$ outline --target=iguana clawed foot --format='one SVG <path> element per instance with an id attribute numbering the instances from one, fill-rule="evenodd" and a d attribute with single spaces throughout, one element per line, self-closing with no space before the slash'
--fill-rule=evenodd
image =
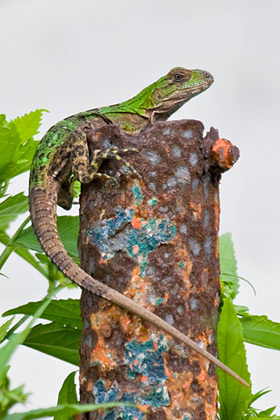
<path id="1" fill-rule="evenodd" d="M 139 153 L 138 149 L 134 148 L 119 148 L 114 146 L 103 151 L 99 149 L 94 151 L 93 162 L 97 163 L 99 167 L 104 159 L 115 159 L 120 162 L 122 162 L 132 175 L 138 177 L 136 178 L 142 179 L 141 175 L 138 172 L 127 160 L 120 156 L 121 154 L 126 153 Z M 115 187 L 119 185 L 119 181 L 116 176 L 112 176 L 110 173 L 106 173 L 96 172 L 93 178 L 105 178 L 106 180 L 105 185 L 111 187 Z"/>

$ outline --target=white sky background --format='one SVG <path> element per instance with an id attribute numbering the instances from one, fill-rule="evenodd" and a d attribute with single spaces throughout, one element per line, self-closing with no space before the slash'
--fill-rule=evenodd
<path id="1" fill-rule="evenodd" d="M 241 158 L 234 168 L 223 176 L 221 187 L 221 233 L 232 232 L 238 260 L 239 274 L 252 282 L 258 292 L 255 297 L 248 285 L 243 283 L 237 303 L 248 305 L 252 314 L 266 314 L 270 319 L 280 322 L 279 299 L 279 274 L 280 234 L 279 211 L 280 198 L 279 187 L 279 158 L 280 154 L 279 123 L 280 97 L 280 0 L 194 0 L 106 0 L 0 0 L 1 77 L 0 110 L 10 119 L 39 108 L 49 109 L 50 113 L 44 116 L 41 135 L 56 121 L 79 111 L 128 99 L 169 71 L 174 66 L 206 69 L 214 75 L 215 83 L 210 89 L 184 106 L 172 119 L 191 118 L 202 120 L 207 130 L 212 126 L 218 128 L 221 136 L 229 139 L 240 148 Z M 26 348 L 21 348 L 14 357 L 11 372 L 14 387 L 26 382 L 25 390 L 33 393 L 27 408 L 55 405 L 58 391 L 67 373 L 74 370 L 73 366 Z M 9 276 L 9 280 L 0 277 L 0 311 L 42 298 L 46 292 L 46 281 L 19 258 L 12 256 L 2 271 Z M 280 410 L 279 352 L 248 345 L 248 360 L 255 392 L 267 386 L 274 391 L 254 404 L 260 408 L 267 408 L 278 403 L 278 415 Z M 27 174 L 13 181 L 10 191 L 16 193 L 27 189 Z M 77 294 L 66 292 L 63 297 Z"/>

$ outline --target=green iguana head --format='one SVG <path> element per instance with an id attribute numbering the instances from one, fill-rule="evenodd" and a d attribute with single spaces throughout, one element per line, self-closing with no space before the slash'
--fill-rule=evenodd
<path id="1" fill-rule="evenodd" d="M 161 78 L 156 82 L 146 88 L 135 97 L 138 103 L 138 113 L 140 109 L 143 111 L 143 116 L 148 116 L 152 121 L 165 120 L 185 103 L 195 96 L 209 88 L 214 80 L 213 76 L 207 71 L 195 69 L 196 70 L 190 70 L 180 67 L 175 67 L 167 75 Z"/>
<path id="2" fill-rule="evenodd" d="M 157 81 L 147 87 L 134 97 L 124 102 L 112 106 L 100 108 L 100 112 L 108 114 L 117 113 L 136 114 L 148 119 L 152 122 L 165 120 L 185 103 L 198 94 L 210 87 L 214 80 L 212 75 L 208 72 L 203 70 L 190 70 L 180 67 L 176 67 L 169 71 L 167 75 L 162 77 Z"/>

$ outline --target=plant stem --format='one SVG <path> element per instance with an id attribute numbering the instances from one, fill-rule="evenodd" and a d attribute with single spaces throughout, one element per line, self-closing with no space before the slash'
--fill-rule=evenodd
<path id="1" fill-rule="evenodd" d="M 12 237 L 6 246 L 0 257 L 0 269 L 1 269 L 7 260 L 14 249 L 14 245 L 13 244 L 18 237 L 21 233 L 25 227 L 30 221 L 30 216 L 28 216 L 23 222 Z"/>

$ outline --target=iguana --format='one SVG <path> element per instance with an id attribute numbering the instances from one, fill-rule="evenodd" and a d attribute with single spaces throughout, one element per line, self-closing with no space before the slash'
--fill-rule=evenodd
<path id="1" fill-rule="evenodd" d="M 56 222 L 56 210 L 57 204 L 66 209 L 71 208 L 73 195 L 73 183 L 75 179 L 84 184 L 91 182 L 96 178 L 103 177 L 110 179 L 109 175 L 98 173 L 99 168 L 103 160 L 113 158 L 123 161 L 131 169 L 132 173 L 138 174 L 121 155 L 136 150 L 132 148 L 122 149 L 115 147 L 105 150 L 94 150 L 92 159 L 89 158 L 89 151 L 87 143 L 87 130 L 95 129 L 107 124 L 116 124 L 126 133 L 135 135 L 155 122 L 166 120 L 187 101 L 209 88 L 213 81 L 212 74 L 202 70 L 188 70 L 178 66 L 154 83 L 147 87 L 130 100 L 111 106 L 92 109 L 69 117 L 59 122 L 49 129 L 39 144 L 35 154 L 31 169 L 30 179 L 29 202 L 32 225 L 43 250 L 62 273 L 76 284 L 86 289 L 96 295 L 106 299 L 149 322 L 184 343 L 247 386 L 246 382 L 221 362 L 182 333 L 145 308 L 90 276 L 77 265 L 68 255 L 59 237 Z"/>

